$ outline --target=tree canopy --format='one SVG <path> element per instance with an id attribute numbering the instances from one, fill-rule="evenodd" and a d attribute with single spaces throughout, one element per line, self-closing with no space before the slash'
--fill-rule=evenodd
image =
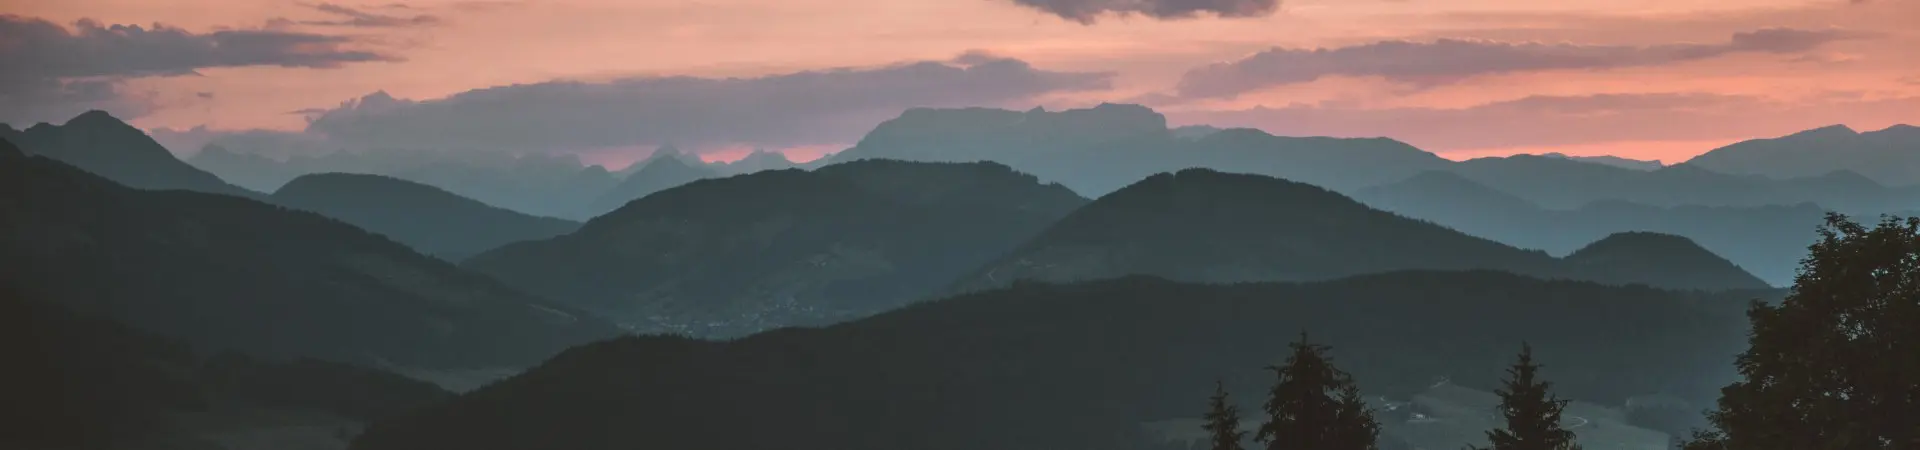
<path id="1" fill-rule="evenodd" d="M 1332 365 L 1332 359 L 1326 354 L 1330 347 L 1311 343 L 1306 334 L 1302 333 L 1299 341 L 1290 344 L 1292 352 L 1283 366 L 1269 367 L 1278 377 L 1264 408 L 1270 417 L 1257 432 L 1256 439 L 1267 444 L 1267 450 L 1375 450 L 1379 426 L 1365 405 L 1351 376 Z"/>
<path id="2" fill-rule="evenodd" d="M 1708 415 L 1718 430 L 1702 433 L 1685 446 L 1690 450 L 1729 449 L 1751 450 L 1798 449 L 1851 450 L 1920 449 L 1920 218 L 1884 218 L 1871 229 L 1839 214 L 1829 214 L 1819 242 L 1812 245 L 1789 296 L 1776 306 L 1755 302 L 1748 313 L 1751 322 L 1750 349 L 1738 356 L 1736 364 L 1743 379 L 1724 388 L 1717 409 Z"/>
<path id="3" fill-rule="evenodd" d="M 1211 450 L 1242 450 L 1241 440 L 1247 432 L 1239 431 L 1239 425 L 1240 419 L 1237 407 L 1232 405 L 1228 402 L 1228 396 L 1223 383 L 1216 382 L 1216 392 L 1210 399 L 1210 407 L 1208 412 L 1205 416 L 1206 423 L 1204 427 L 1210 434 Z"/>
<path id="4" fill-rule="evenodd" d="M 1491 450 L 1578 450 L 1574 433 L 1561 427 L 1562 414 L 1568 402 L 1550 393 L 1551 383 L 1538 379 L 1538 372 L 1543 367 L 1532 359 L 1532 346 L 1524 344 L 1516 361 L 1508 370 L 1504 387 L 1496 391 L 1501 400 L 1499 409 L 1507 424 L 1505 428 L 1487 431 L 1487 435 L 1492 444 Z"/>

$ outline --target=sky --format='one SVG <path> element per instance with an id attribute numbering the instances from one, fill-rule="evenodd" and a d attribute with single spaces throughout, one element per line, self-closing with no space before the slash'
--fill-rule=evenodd
<path id="1" fill-rule="evenodd" d="M 219 136 L 245 135 L 316 147 L 473 149 L 571 154 L 617 166 L 666 143 L 725 160 L 762 147 L 804 159 L 850 146 L 875 125 L 911 107 L 1075 108 L 1110 102 L 1148 104 L 1174 123 L 1253 127 L 1277 134 L 1396 138 L 1451 158 L 1553 152 L 1677 161 L 1728 143 L 1841 123 L 1865 132 L 1920 118 L 1920 0 L 990 0 L 424 1 L 320 2 L 267 0 L 0 0 L 0 123 L 60 122 L 86 109 L 103 109 L 148 130 L 181 154 Z"/>

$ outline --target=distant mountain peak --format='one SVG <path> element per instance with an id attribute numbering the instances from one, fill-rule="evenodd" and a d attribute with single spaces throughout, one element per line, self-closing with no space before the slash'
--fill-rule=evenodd
<path id="1" fill-rule="evenodd" d="M 685 152 L 673 144 L 670 143 L 659 146 L 648 158 L 669 157 L 673 157 L 686 156 Z"/>
<path id="2" fill-rule="evenodd" d="M 1103 102 L 1087 110 L 1094 111 L 1118 112 L 1141 113 L 1145 113 L 1160 114 L 1150 108 L 1143 105 L 1131 103 L 1119 103 Z"/>
<path id="3" fill-rule="evenodd" d="M 65 124 L 69 126 L 79 125 L 88 127 L 95 126 L 126 125 L 123 121 L 117 118 L 105 111 L 96 109 L 87 111 L 72 118 Z"/>
<path id="4" fill-rule="evenodd" d="M 1909 125 L 1894 125 L 1880 130 L 1862 133 L 1844 125 L 1833 125 L 1799 132 L 1778 138 L 1752 139 L 1717 148 L 1688 160 L 1688 164 L 1696 164 L 1724 173 L 1763 176 L 1778 180 L 1819 176 L 1835 170 L 1852 170 L 1884 186 L 1903 186 L 1920 184 L 1920 152 L 1912 151 L 1920 146 L 1920 129 Z"/>
<path id="5" fill-rule="evenodd" d="M 1920 140 L 1920 127 L 1904 124 L 1895 124 L 1880 130 L 1862 133 L 1862 136 L 1881 138 L 1916 140 Z"/>
<path id="6" fill-rule="evenodd" d="M 760 161 L 786 163 L 790 164 L 794 162 L 785 154 L 781 152 L 764 150 L 765 149 L 756 149 L 739 161 Z"/>
<path id="7" fill-rule="evenodd" d="M 1641 231 L 1615 232 L 1573 253 L 1576 254 L 1606 252 L 1614 249 L 1638 247 L 1671 246 L 1683 248 L 1688 247 L 1699 247 L 1691 239 L 1673 234 Z"/>
<path id="8" fill-rule="evenodd" d="M 1348 202 L 1352 201 L 1341 194 L 1313 185 L 1271 176 L 1229 172 L 1206 168 L 1188 168 L 1174 172 L 1157 174 L 1109 195 L 1117 196 L 1131 189 L 1161 189 L 1165 188 L 1196 189 L 1248 188 L 1265 189 L 1259 194 L 1266 195 L 1274 195 L 1283 193 L 1337 198 Z M 1275 201 L 1289 197 L 1274 196 Z"/>
<path id="9" fill-rule="evenodd" d="M 329 188 L 333 186 L 373 185 L 441 194 L 454 197 L 458 196 L 439 188 L 390 176 L 375 174 L 330 172 L 301 175 L 290 181 L 277 192 L 296 192 L 316 188 Z"/>
<path id="10" fill-rule="evenodd" d="M 74 117 L 61 125 L 39 123 L 20 133 L 9 133 L 9 137 L 23 152 L 52 158 L 131 187 L 142 189 L 180 189 L 256 198 L 256 193 L 228 184 L 217 177 L 183 162 L 141 130 L 126 123 L 103 111 L 91 110 Z"/>
<path id="11" fill-rule="evenodd" d="M 1842 124 L 1835 124 L 1803 131 L 1786 136 L 1789 138 L 1829 138 L 1834 137 L 1859 135 L 1857 131 L 1846 125 Z"/>
<path id="12" fill-rule="evenodd" d="M 1696 164 L 1681 163 L 1664 167 L 1653 172 L 1664 174 L 1697 175 L 1707 175 L 1728 176 L 1726 174 L 1706 168 Z"/>
<path id="13" fill-rule="evenodd" d="M 1271 138 L 1275 136 L 1262 130 L 1254 128 L 1237 128 L 1218 129 L 1204 137 L 1203 140 L 1225 140 L 1230 141 L 1237 140 L 1267 138 Z"/>
<path id="14" fill-rule="evenodd" d="M 611 212 L 632 201 L 655 193 L 701 179 L 716 177 L 718 173 L 705 164 L 691 161 L 685 155 L 662 154 L 656 153 L 653 157 L 636 163 L 623 171 L 626 175 L 615 186 L 603 193 L 590 204 L 589 208 L 594 215 Z"/>
<path id="15" fill-rule="evenodd" d="M 663 154 L 655 154 L 659 156 L 644 161 L 644 164 L 634 173 L 641 173 L 650 171 L 673 170 L 689 169 L 694 168 L 694 165 L 688 162 L 684 156 L 686 154 L 675 152 L 677 153 Z"/>
<path id="16" fill-rule="evenodd" d="M 1644 171 L 1657 170 L 1667 165 L 1660 160 L 1640 160 L 1608 155 L 1588 156 L 1574 156 L 1556 152 L 1541 154 L 1540 156 L 1586 162 Z"/>
<path id="17" fill-rule="evenodd" d="M 1689 238 L 1670 234 L 1638 231 L 1611 234 L 1568 255 L 1564 260 L 1580 266 L 1603 281 L 1611 277 L 1615 281 L 1636 280 L 1650 284 L 1674 288 L 1723 289 L 1730 287 L 1761 289 L 1770 287 L 1763 281 L 1724 258 L 1704 248 Z"/>

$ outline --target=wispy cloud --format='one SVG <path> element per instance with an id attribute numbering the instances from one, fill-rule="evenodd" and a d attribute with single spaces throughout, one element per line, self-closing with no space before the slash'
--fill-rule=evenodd
<path id="1" fill-rule="evenodd" d="M 352 62 L 395 61 L 399 57 L 353 48 L 354 41 L 345 37 L 265 29 L 234 29 L 200 33 L 159 24 L 146 27 L 135 25 L 107 25 L 83 18 L 69 28 L 43 19 L 0 14 L 0 60 L 9 62 L 0 71 L 0 102 L 8 105 L 4 119 L 11 121 L 50 120 L 89 108 L 107 109 L 122 117 L 138 117 L 153 106 L 139 95 L 123 92 L 122 82 L 129 78 L 189 75 L 203 68 L 257 66 L 329 68 Z"/>
<path id="2" fill-rule="evenodd" d="M 853 141 L 877 123 L 912 107 L 973 106 L 1006 106 L 1050 93 L 1106 89 L 1112 74 L 1047 71 L 1019 60 L 972 53 L 950 61 L 926 61 L 886 66 L 808 71 L 749 78 L 649 77 L 598 82 L 558 81 L 477 89 L 439 99 L 419 101 L 395 98 L 383 92 L 372 94 L 316 116 L 307 130 L 339 142 L 370 148 L 488 149 L 566 152 L 587 149 L 675 144 L 691 147 L 740 144 L 780 147 Z"/>
<path id="3" fill-rule="evenodd" d="M 1193 18 L 1206 15 L 1226 18 L 1267 16 L 1275 12 L 1280 4 L 1280 0 L 1011 0 L 1015 3 L 1084 24 L 1091 24 L 1104 16 L 1138 15 L 1163 20 Z"/>
<path id="4" fill-rule="evenodd" d="M 1557 70 L 1593 70 L 1662 65 L 1714 58 L 1737 53 L 1795 54 L 1810 51 L 1834 41 L 1872 37 L 1870 33 L 1831 29 L 1819 30 L 1769 28 L 1733 34 L 1727 42 L 1707 44 L 1689 43 L 1637 46 L 1447 39 L 1424 42 L 1396 40 L 1345 47 L 1309 49 L 1273 48 L 1236 61 L 1213 64 L 1189 70 L 1175 87 L 1179 96 L 1191 98 L 1228 98 L 1269 87 L 1310 82 L 1329 76 L 1375 77 L 1421 86 L 1446 84 L 1481 75 Z"/>
<path id="5" fill-rule="evenodd" d="M 421 26 L 437 24 L 441 20 L 436 16 L 423 14 L 407 16 L 382 14 L 331 3 L 303 4 L 302 5 L 336 17 L 335 19 L 301 21 L 297 23 L 308 25 L 383 28 Z M 387 5 L 387 9 L 412 9 L 404 4 Z"/>
<path id="6" fill-rule="evenodd" d="M 136 25 L 106 25 L 90 20 L 80 20 L 70 29 L 42 19 L 0 14 L 0 40 L 8 44 L 0 47 L 0 60 L 10 61 L 6 73 L 15 77 L 36 78 L 100 76 L 141 76 L 190 74 L 197 69 L 218 67 L 267 66 L 328 68 L 351 62 L 396 61 L 397 57 L 376 52 L 351 48 L 354 41 L 348 37 L 263 29 L 235 29 L 198 33 L 159 24 L 148 27 Z"/>
<path id="7" fill-rule="evenodd" d="M 1920 97 L 1869 98 L 1842 91 L 1791 100 L 1772 99 L 1757 96 L 1692 93 L 1622 93 L 1556 96 L 1532 96 L 1459 108 L 1367 108 L 1305 104 L 1226 111 L 1169 113 L 1177 122 L 1253 127 L 1280 134 L 1362 137 L 1388 136 L 1436 151 L 1512 147 L 1585 145 L 1624 141 L 1670 141 L 1732 139 L 1777 135 L 1837 123 L 1881 123 L 1888 117 L 1911 116 L 1911 111 L 1920 111 Z"/>

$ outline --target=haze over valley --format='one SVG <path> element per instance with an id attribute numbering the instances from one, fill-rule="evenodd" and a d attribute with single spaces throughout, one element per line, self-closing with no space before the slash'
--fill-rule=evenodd
<path id="1" fill-rule="evenodd" d="M 1920 450 L 1920 134 L 1920 38 L 1915 0 L 1717 2 L 1354 2 L 1029 0 L 876 2 L 418 1 L 379 3 L 75 0 L 0 7 L 0 174 L 0 340 L 16 378 L 0 421 L 0 448 L 46 450 L 1046 449 L 1229 450 Z"/>

